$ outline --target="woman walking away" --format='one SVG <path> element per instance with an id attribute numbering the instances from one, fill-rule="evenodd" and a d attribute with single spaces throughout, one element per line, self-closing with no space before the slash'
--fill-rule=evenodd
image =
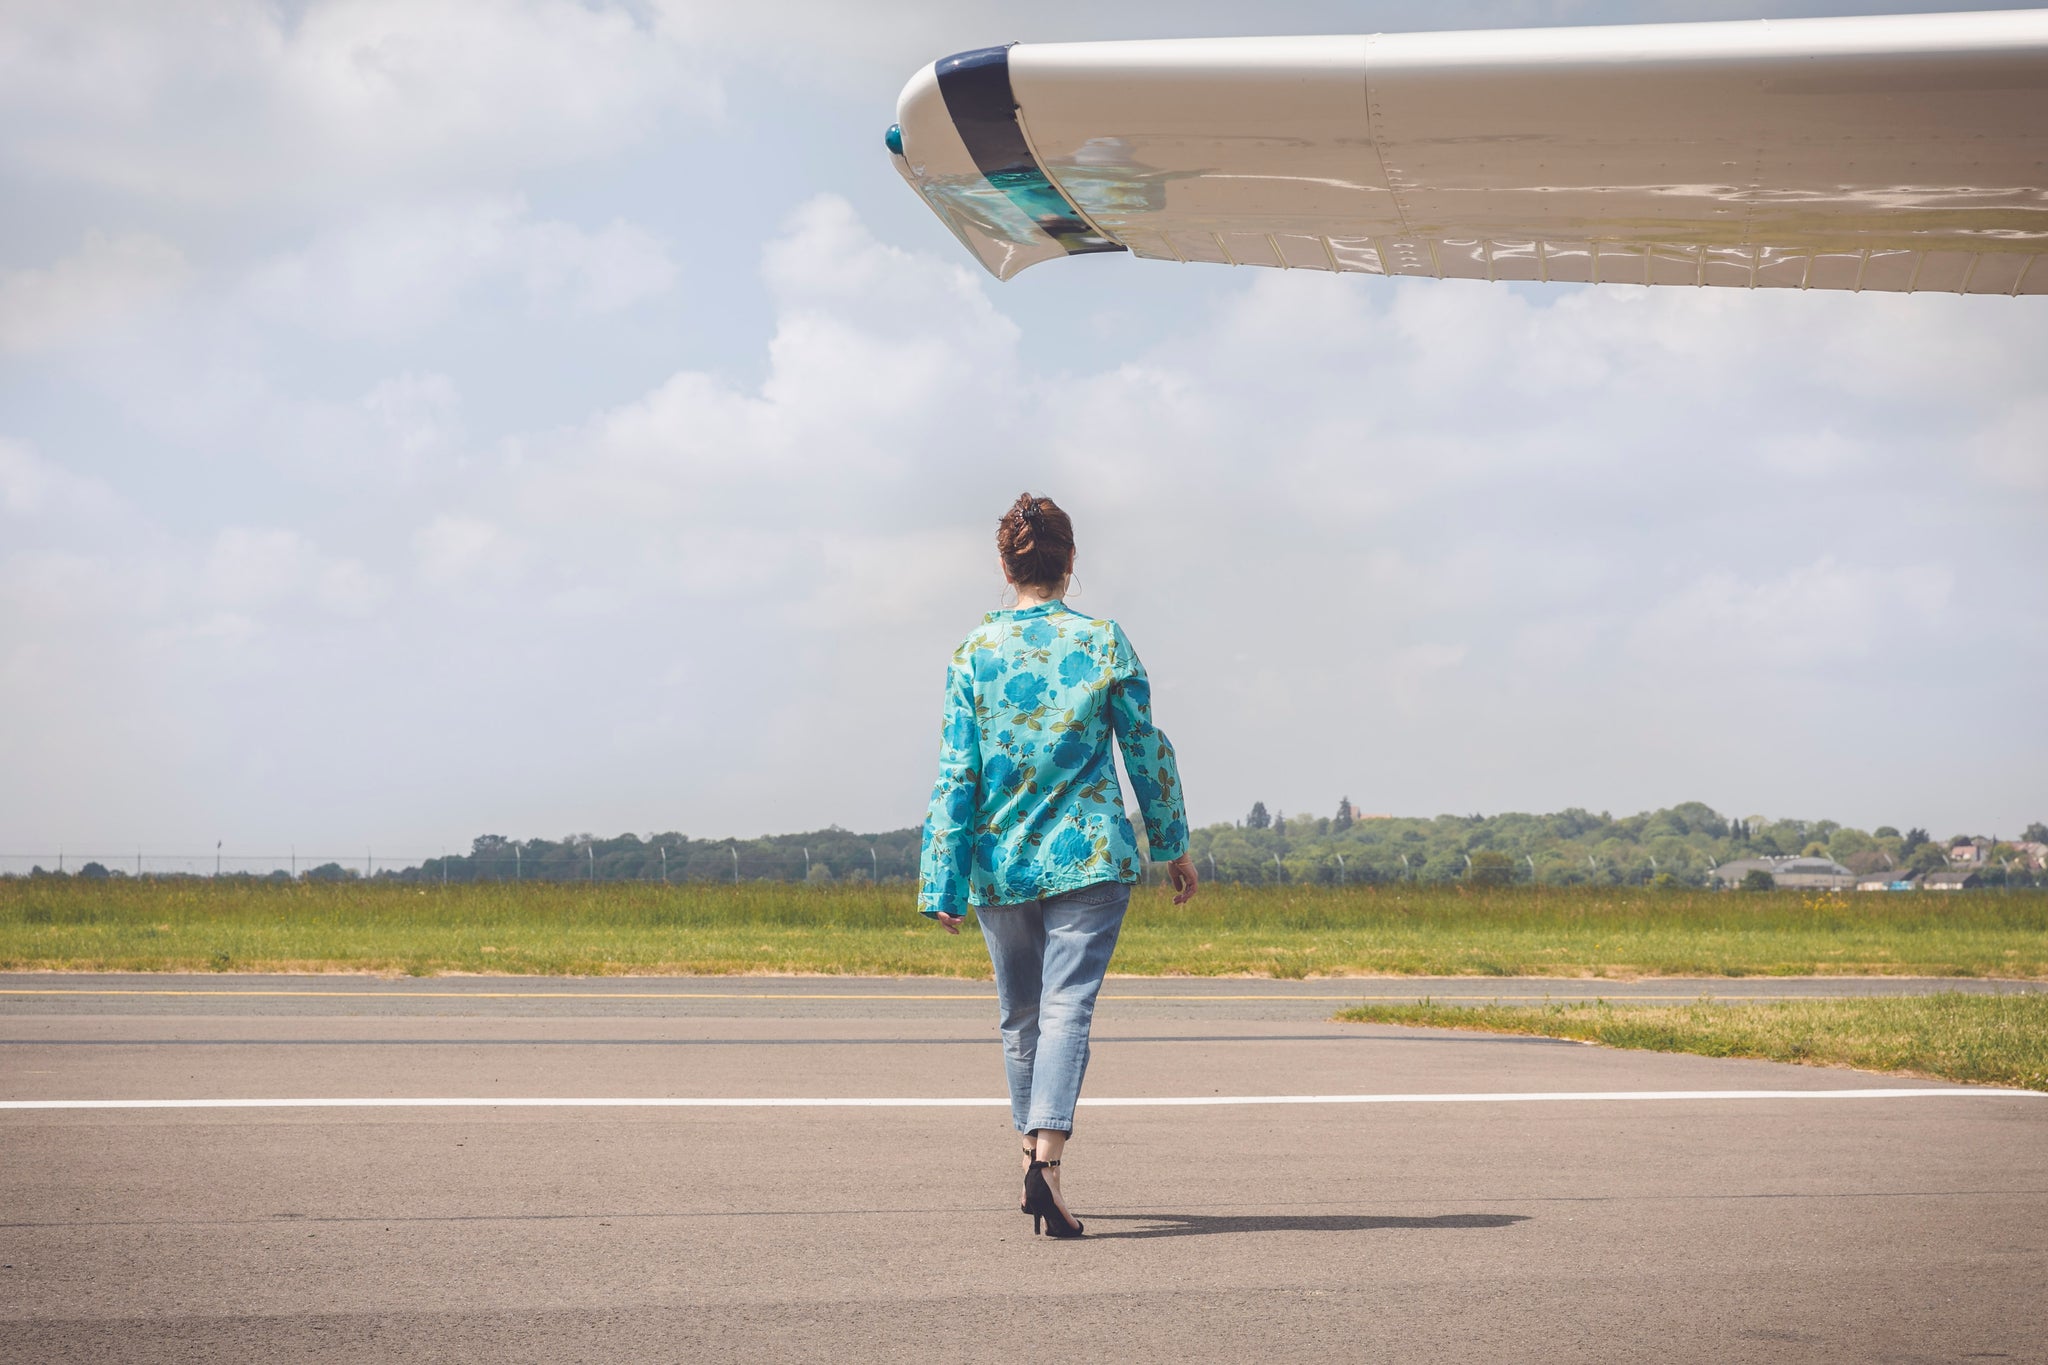
<path id="1" fill-rule="evenodd" d="M 1024 494 L 1002 518 L 996 535 L 1002 570 L 1018 596 L 1016 608 L 991 612 L 954 653 L 948 675 L 940 770 L 923 836 L 919 909 L 956 935 L 970 905 L 976 907 L 994 970 L 1014 1124 L 1024 1140 L 1023 1210 L 1054 1237 L 1079 1237 L 1084 1226 L 1067 1212 L 1059 1170 L 1087 1063 L 1093 1010 L 1139 870 L 1138 852 L 1111 754 L 1114 737 L 1144 817 L 1152 858 L 1169 860 L 1176 905 L 1194 896 L 1197 887 L 1174 751 L 1150 719 L 1150 683 L 1119 626 L 1077 613 L 1063 603 L 1075 556 L 1071 521 L 1052 500 Z"/>

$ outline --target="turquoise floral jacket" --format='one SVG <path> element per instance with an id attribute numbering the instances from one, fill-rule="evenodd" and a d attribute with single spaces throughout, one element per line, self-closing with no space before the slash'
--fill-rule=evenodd
<path id="1" fill-rule="evenodd" d="M 923 831 L 919 909 L 925 915 L 964 914 L 966 905 L 1016 905 L 1107 880 L 1138 881 L 1138 851 L 1112 757 L 1112 737 L 1119 745 L 1146 827 L 1151 858 L 1168 861 L 1185 853 L 1188 835 L 1183 797 L 1173 748 L 1151 721 L 1149 681 L 1133 649 L 1115 622 L 1086 617 L 1057 602 L 990 613 L 954 654 L 948 673 L 940 771 Z"/>

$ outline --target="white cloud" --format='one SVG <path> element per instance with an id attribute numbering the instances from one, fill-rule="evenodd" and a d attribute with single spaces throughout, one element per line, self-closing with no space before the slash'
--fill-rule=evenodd
<path id="1" fill-rule="evenodd" d="M 117 496 L 99 479 L 75 474 L 44 458 L 24 443 L 0 437 L 0 512 L 16 518 L 61 518 L 74 522 L 95 521 L 119 512 Z"/>
<path id="2" fill-rule="evenodd" d="M 360 399 L 360 407 L 373 418 L 385 437 L 392 461 L 402 472 L 411 472 L 458 447 L 463 435 L 460 395 L 447 375 L 431 373 L 407 373 L 378 382 Z"/>
<path id="3" fill-rule="evenodd" d="M 216 536 L 204 565 L 204 580 L 213 599 L 235 607 L 265 607 L 294 595 L 308 577 L 318 554 L 308 540 L 295 531 L 280 529 L 229 528 Z"/>
<path id="4" fill-rule="evenodd" d="M 804 549 L 812 529 L 902 525 L 920 495 L 913 478 L 949 463 L 962 442 L 994 442 L 1016 406 L 1016 328 L 996 312 L 965 266 L 916 257 L 876 241 L 840 198 L 820 197 L 798 210 L 766 252 L 764 269 L 780 308 L 764 378 L 753 387 L 699 371 L 679 371 L 643 397 L 598 415 L 579 429 L 521 445 L 522 515 L 548 525 L 547 543 L 565 548 L 597 533 L 614 555 L 622 544 L 644 545 L 644 556 L 675 566 L 676 556 L 704 557 L 669 542 L 686 531 L 730 535 L 749 528 Z"/>
<path id="5" fill-rule="evenodd" d="M 1815 430 L 1766 435 L 1759 441 L 1759 451 L 1764 461 L 1790 477 L 1805 480 L 1817 480 L 1844 476 L 1865 462 L 1865 444 L 1845 436 L 1831 426 Z"/>
<path id="6" fill-rule="evenodd" d="M 1081 522 L 1083 607 L 1125 619 L 1149 662 L 1202 819 L 1250 803 L 1326 809 L 1337 795 L 1398 811 L 1704 798 L 1847 817 L 1882 784 L 1921 819 L 2019 803 L 2033 731 L 1969 769 L 1920 760 L 1927 716 L 1997 711 L 2038 676 L 2039 609 L 2020 603 L 2001 656 L 1914 672 L 1886 642 L 1948 632 L 1956 604 L 1999 599 L 2048 568 L 2024 501 L 1985 493 L 2036 486 L 2028 358 L 2048 344 L 2042 318 L 2002 301 L 1499 289 L 1091 261 L 992 286 L 954 253 L 899 250 L 836 196 L 802 204 L 761 249 L 758 281 L 706 280 L 722 309 L 665 330 L 662 309 L 619 312 L 668 288 L 666 256 L 634 231 L 559 222 L 511 197 L 380 198 L 259 270 L 209 269 L 242 284 L 210 332 L 178 330 L 151 389 L 110 361 L 95 393 L 139 425 L 131 462 L 101 474 L 161 520 L 129 549 L 72 543 L 66 530 L 107 445 L 76 393 L 34 455 L 0 444 L 0 524 L 45 548 L 0 567 L 0 608 L 23 683 L 0 706 L 83 724 L 142 695 L 190 749 L 147 738 L 134 752 L 252 824 L 288 807 L 352 833 L 366 822 L 746 829 L 915 819 L 944 651 L 996 596 L 989 528 L 1019 487 L 1052 491 Z M 1818 736 L 1809 769 L 1723 768 L 1753 710 Z M 376 801 L 370 735 L 443 760 L 407 805 Z M 473 741 L 480 728 L 597 711 L 591 727 L 538 727 L 502 760 Z M 479 314 L 553 341 L 508 366 L 493 327 L 434 325 Z M 276 789 L 209 762 L 243 750 L 278 755 Z M 1082 344 L 1096 306 L 1134 321 L 1121 348 Z M 1699 652 L 1716 632 L 1769 662 Z M 1900 766 L 1872 778 L 1873 735 Z"/>
<path id="7" fill-rule="evenodd" d="M 520 557 L 519 546 L 496 525 L 474 517 L 442 515 L 414 534 L 413 542 L 421 576 L 432 585 L 448 588 L 480 575 L 500 576 L 514 568 Z"/>
<path id="8" fill-rule="evenodd" d="M 0 4 L 0 194 L 14 235 L 0 283 L 0 349 L 40 358 L 0 441 L 0 715 L 0 772 L 0 822 L 21 833 L 379 838 L 660 825 L 702 832 L 916 819 L 944 651 L 997 595 L 988 530 L 1021 486 L 1053 491 L 1081 522 L 1081 607 L 1123 617 L 1155 672 L 1161 716 L 1183 751 L 1198 819 L 1267 804 L 1327 810 L 1338 794 L 1393 811 L 1705 799 L 1957 827 L 2022 811 L 2048 747 L 2036 700 L 2048 620 L 2023 588 L 2048 576 L 2040 519 L 2042 314 L 2004 300 L 1573 291 L 1284 276 L 1093 259 L 991 286 L 900 195 L 875 144 L 899 83 L 923 61 L 979 42 L 1241 29 L 1242 4 L 790 3 L 748 7 L 694 0 L 135 0 Z M 1735 0 L 1489 0 L 1456 10 L 1345 0 L 1260 11 L 1276 30 L 1727 15 Z M 1742 741 L 1760 719 L 1803 740 L 1799 764 L 1763 762 Z M 1962 754 L 1945 744 L 1956 717 L 1998 716 L 2000 745 Z M 891 198 L 888 212 L 825 195 L 768 228 L 795 198 L 831 185 Z M 395 791 L 382 755 L 417 752 L 429 778 Z M 867 224 L 908 221 L 931 252 L 902 251 Z M 729 85 L 748 121 L 710 142 Z M 851 127 L 870 160 L 834 152 Z M 1750 652 L 1701 650 L 1714 631 Z"/>
<path id="9" fill-rule="evenodd" d="M 1880 658 L 1896 632 L 1940 630 L 1961 569 L 1928 556 L 1873 565 L 1860 528 L 1897 494 L 1879 478 L 1918 449 L 1920 417 L 1801 371 L 1803 356 L 1830 332 L 1814 300 L 1507 291 L 1255 274 L 1226 294 L 1215 314 L 1102 373 L 1059 374 L 1025 364 L 1019 330 L 988 302 L 996 292 L 949 259 L 910 255 L 876 241 L 842 201 L 822 197 L 797 212 L 763 254 L 778 321 L 757 384 L 690 369 L 575 428 L 522 440 L 487 494 L 420 552 L 450 582 L 504 536 L 526 547 L 550 612 L 631 620 L 716 607 L 719 648 L 796 649 L 850 684 L 871 714 L 925 674 L 914 657 L 872 657 L 882 639 L 933 649 L 994 598 L 982 526 L 1019 486 L 1053 490 L 1080 518 L 1088 597 L 1139 623 L 1141 648 L 1166 658 L 1160 692 L 1208 782 L 1242 797 L 1273 768 L 1377 768 L 1385 782 L 1466 810 L 1561 727 L 1623 727 L 1615 751 L 1657 748 L 1656 719 L 1627 700 L 1678 678 L 1798 673 Z M 1304 715 L 1331 708 L 1345 716 L 1310 757 L 1295 743 Z M 1922 332 L 1978 327 L 1974 313 L 1936 305 L 1914 321 Z M 1988 398 L 1939 423 L 1995 422 L 2003 402 Z M 1222 662 L 1146 627 L 1229 644 Z M 779 681 L 745 703 L 764 715 L 784 704 Z M 1702 639 L 1742 641 L 1701 669 Z M 829 723 L 803 714 L 785 740 Z M 1378 714 L 1402 717 L 1400 734 L 1379 733 Z"/>
<path id="10" fill-rule="evenodd" d="M 963 566 L 989 562 L 991 554 L 982 537 L 963 528 L 937 528 L 892 535 L 860 535 L 856 530 L 824 534 L 811 544 L 812 592 L 783 615 L 792 623 L 822 631 L 841 632 L 935 618 L 944 611 Z"/>
<path id="11" fill-rule="evenodd" d="M 234 364 L 201 369 L 187 386 L 176 383 L 187 371 L 175 366 L 156 380 L 161 396 L 149 409 L 151 417 L 164 422 L 167 438 L 184 443 L 231 442 L 279 476 L 318 487 L 317 503 L 402 493 L 409 497 L 436 496 L 435 490 L 459 478 L 477 460 L 461 391 L 451 376 L 435 371 L 406 370 L 376 380 L 354 397 L 305 396 L 278 389 L 269 373 Z"/>
<path id="12" fill-rule="evenodd" d="M 525 168 L 563 164 L 615 152 L 674 112 L 702 116 L 720 107 L 719 89 L 670 24 L 642 17 L 637 7 L 566 0 L 334 0 L 287 8 L 249 0 L 128 0 L 110 5 L 11 5 L 0 26 L 0 158 L 48 177 L 80 181 L 166 201 L 211 203 L 346 202 L 366 184 L 414 187 L 493 184 Z"/>
<path id="13" fill-rule="evenodd" d="M 1463 665 L 1470 653 L 1469 646 L 1436 641 L 1429 641 L 1404 647 L 1394 652 L 1387 667 L 1388 689 L 1402 712 L 1412 715 L 1430 708 L 1424 706 L 1431 693 L 1445 685 L 1445 676 Z"/>
<path id="14" fill-rule="evenodd" d="M 131 582 L 120 566 L 104 556 L 68 550 L 21 550 L 0 560 L 0 626 L 10 627 L 0 631 L 18 645 L 30 648 L 37 640 L 25 628 L 35 621 L 61 627 L 98 613 L 129 610 Z"/>
<path id="15" fill-rule="evenodd" d="M 619 221 L 593 232 L 555 221 L 535 221 L 517 198 L 384 212 L 322 237 L 304 249 L 268 261 L 253 271 L 246 292 L 252 311 L 270 322 L 340 337 L 387 337 L 438 323 L 488 285 L 515 283 L 534 311 L 613 312 L 668 291 L 676 271 L 660 243 L 644 230 Z"/>
<path id="16" fill-rule="evenodd" d="M 149 234 L 110 235 L 89 231 L 78 251 L 44 268 L 0 271 L 0 351 L 20 353 L 42 350 L 78 340 L 119 322 L 180 290 L 191 274 L 183 255 L 170 243 Z"/>
<path id="17" fill-rule="evenodd" d="M 2048 492 L 2048 395 L 2037 393 L 2022 396 L 1991 416 L 1991 420 L 1965 445 L 1977 475 L 1995 488 L 2036 493 Z"/>
<path id="18" fill-rule="evenodd" d="M 538 223 L 516 235 L 511 247 L 529 297 L 541 303 L 558 304 L 588 315 L 614 312 L 668 292 L 678 272 L 659 240 L 645 229 L 617 220 L 600 230 L 587 233 L 559 221 Z"/>
<path id="19" fill-rule="evenodd" d="M 315 600 L 328 610 L 342 616 L 361 617 L 370 615 L 384 602 L 389 592 L 388 584 L 356 559 L 343 559 L 330 562 L 318 571 L 314 589 Z"/>
<path id="20" fill-rule="evenodd" d="M 257 644 L 263 633 L 262 623 L 248 613 L 230 610 L 219 610 L 147 627 L 140 636 L 139 651 L 162 665 L 203 661 L 218 666 L 224 654 L 230 659 Z"/>
<path id="21" fill-rule="evenodd" d="M 308 599 L 327 610 L 343 616 L 361 616 L 371 611 L 389 590 L 381 578 L 356 559 L 327 556 L 305 535 L 289 529 L 234 527 L 216 534 L 198 571 L 205 597 L 240 622 L 268 611 L 296 609 Z"/>
<path id="22" fill-rule="evenodd" d="M 1733 571 L 1712 571 L 1653 608 L 1637 627 L 1631 647 L 1648 661 L 1684 672 L 1697 672 L 1708 659 L 1751 672 L 1851 663 L 1886 649 L 1908 632 L 1918 636 L 1936 625 L 1953 592 L 1953 574 L 1943 566 L 1924 564 L 1885 568 L 1841 563 L 1829 556 L 1765 581 L 1749 581 Z"/>

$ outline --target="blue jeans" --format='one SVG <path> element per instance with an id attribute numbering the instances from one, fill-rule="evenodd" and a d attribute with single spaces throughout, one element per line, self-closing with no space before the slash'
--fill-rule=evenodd
<path id="1" fill-rule="evenodd" d="M 976 908 L 994 970 L 1014 1124 L 1020 1134 L 1047 1128 L 1071 1133 L 1074 1111 L 1089 1058 L 1089 1035 L 1095 1002 L 1120 931 L 1131 891 L 1130 885 L 1109 880 L 1031 903 Z"/>

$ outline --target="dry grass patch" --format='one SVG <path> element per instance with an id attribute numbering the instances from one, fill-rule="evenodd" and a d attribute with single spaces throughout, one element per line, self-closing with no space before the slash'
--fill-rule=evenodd
<path id="1" fill-rule="evenodd" d="M 1364 1005 L 1339 1012 L 1338 1020 L 1526 1034 L 1596 1042 L 1612 1047 L 1845 1067 L 2048 1091 L 2048 991 L 1994 996 L 1949 992 L 1931 995 L 1766 1003 L 1650 1005 L 1611 1001 L 1524 1006 L 1482 1004 L 1467 1006 L 1428 1001 L 1413 1005 Z"/>

